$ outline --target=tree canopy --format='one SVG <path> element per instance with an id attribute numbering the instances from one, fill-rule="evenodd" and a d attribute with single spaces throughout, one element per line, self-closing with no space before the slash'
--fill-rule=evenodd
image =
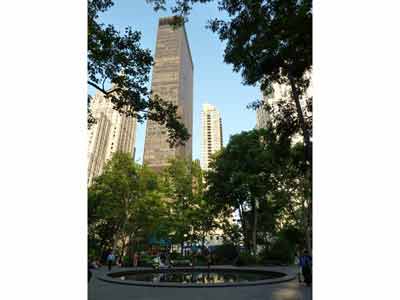
<path id="1" fill-rule="evenodd" d="M 202 171 L 198 162 L 176 159 L 171 161 L 169 166 L 160 173 L 156 173 L 145 165 L 139 167 L 126 153 L 115 153 L 112 158 L 108 161 L 103 174 L 95 178 L 94 182 L 89 188 L 88 195 L 89 247 L 94 255 L 99 255 L 108 249 L 118 249 L 120 253 L 125 253 L 139 245 L 147 245 L 150 240 L 168 240 L 175 244 L 196 243 L 204 242 L 205 235 L 214 227 L 214 210 L 204 198 L 204 185 Z"/>
<path id="2" fill-rule="evenodd" d="M 222 209 L 235 208 L 238 212 L 241 225 L 241 230 L 246 247 L 255 254 L 257 250 L 257 244 L 260 239 L 266 239 L 277 231 L 284 224 L 296 226 L 302 230 L 304 239 L 307 237 L 304 223 L 300 223 L 304 220 L 304 214 L 299 215 L 299 209 L 305 205 L 305 201 L 309 199 L 309 195 L 305 194 L 308 188 L 303 170 L 304 159 L 302 155 L 304 150 L 300 144 L 293 145 L 290 139 L 283 135 L 279 136 L 275 131 L 262 129 L 244 132 L 232 136 L 228 144 L 211 163 L 211 169 L 206 176 L 208 186 L 207 197 Z"/>
<path id="3" fill-rule="evenodd" d="M 115 153 L 111 160 L 107 164 L 105 170 L 102 175 L 98 176 L 90 187 L 88 192 L 89 210 L 88 214 L 89 232 L 89 244 L 99 251 L 109 248 L 116 249 L 119 243 L 128 239 L 131 241 L 146 241 L 152 236 L 157 235 L 157 231 L 160 226 L 168 215 L 168 208 L 159 190 L 159 184 L 157 176 L 153 171 L 147 168 L 136 165 L 128 155 L 124 153 Z"/>

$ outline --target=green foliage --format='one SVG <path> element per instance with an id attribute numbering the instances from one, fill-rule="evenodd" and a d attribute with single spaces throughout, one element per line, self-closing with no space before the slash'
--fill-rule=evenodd
<path id="1" fill-rule="evenodd" d="M 99 20 L 99 14 L 108 10 L 113 4 L 113 0 L 88 0 L 88 83 L 111 100 L 116 110 L 123 114 L 136 117 L 137 121 L 142 122 L 147 119 L 155 121 L 167 127 L 170 144 L 182 144 L 188 140 L 190 136 L 177 114 L 177 106 L 151 93 L 146 86 L 149 80 L 149 75 L 153 61 L 150 50 L 140 48 L 141 33 L 128 27 L 121 33 L 115 29 L 113 25 L 102 24 Z M 89 108 L 89 124 L 94 121 Z M 110 89 L 105 89 L 105 84 L 112 84 Z M 88 97 L 89 103 L 92 98 Z"/>
<path id="2" fill-rule="evenodd" d="M 288 226 L 281 229 L 277 234 L 275 239 L 262 251 L 261 255 L 263 263 L 276 263 L 289 264 L 293 263 L 297 248 L 304 248 L 304 234 L 297 227 L 293 226 Z"/>
<path id="3" fill-rule="evenodd" d="M 213 208 L 205 198 L 204 193 L 203 173 L 198 162 L 190 162 L 192 161 L 174 159 L 170 161 L 170 165 L 165 169 L 161 175 L 161 180 L 163 185 L 162 189 L 169 203 L 169 219 L 170 237 L 174 243 L 193 242 L 197 242 L 202 240 L 208 231 L 212 229 L 214 225 L 214 219 Z"/>
<path id="4" fill-rule="evenodd" d="M 185 257 L 183 256 L 179 253 L 175 251 L 171 253 L 170 254 L 170 260 L 177 260 L 182 259 Z"/>
<path id="5" fill-rule="evenodd" d="M 204 266 L 208 265 L 207 258 L 202 255 L 196 255 L 194 258 L 194 265 L 199 266 Z"/>
<path id="6" fill-rule="evenodd" d="M 241 252 L 236 262 L 236 265 L 239 266 L 249 266 L 256 265 L 260 263 L 260 259 L 256 256 L 250 253 L 246 252 Z"/>
<path id="7" fill-rule="evenodd" d="M 272 237 L 277 235 L 283 226 L 296 228 L 294 235 L 298 235 L 303 239 L 306 233 L 307 213 L 307 202 L 310 197 L 310 185 L 309 180 L 304 171 L 304 146 L 300 144 L 292 145 L 291 140 L 284 135 L 279 135 L 273 127 L 266 130 L 254 130 L 232 136 L 227 146 L 211 163 L 211 169 L 207 175 L 208 190 L 207 197 L 215 206 L 228 211 L 231 207 L 238 209 L 240 218 L 240 232 L 244 239 L 244 244 L 249 251 L 256 252 L 256 244 L 268 245 Z M 226 224 L 224 228 L 229 238 L 237 244 L 239 243 L 238 236 L 233 227 Z"/>
<path id="8" fill-rule="evenodd" d="M 129 238 L 134 241 L 146 240 L 154 233 L 167 214 L 167 209 L 166 205 L 162 200 L 162 196 L 158 191 L 158 184 L 156 175 L 149 169 L 135 165 L 129 155 L 124 153 L 115 153 L 111 160 L 108 162 L 102 175 L 96 178 L 88 193 L 88 205 L 89 211 L 88 215 L 89 231 L 89 247 L 103 248 L 116 248 L 117 242 L 124 238 Z"/>
<path id="9" fill-rule="evenodd" d="M 254 130 L 232 136 L 227 146 L 211 163 L 211 170 L 207 175 L 207 180 L 209 187 L 206 195 L 215 202 L 215 205 L 221 208 L 233 207 L 239 210 L 242 232 L 247 245 L 251 244 L 252 251 L 255 251 L 257 227 L 258 227 L 258 214 L 269 217 L 265 219 L 275 220 L 278 213 L 280 205 L 274 198 L 268 196 L 275 188 L 275 174 L 279 172 L 281 165 L 289 154 L 290 148 L 290 141 L 284 137 L 277 137 L 273 131 L 261 130 Z M 268 228 L 266 227 L 267 223 L 263 222 L 265 231 L 273 231 L 276 222 L 270 223 Z"/>
<path id="10" fill-rule="evenodd" d="M 207 201 L 203 197 L 204 190 L 202 172 L 198 163 L 182 160 L 175 160 L 161 173 L 156 173 L 146 166 L 136 165 L 128 155 L 123 153 L 116 153 L 107 164 L 102 175 L 96 178 L 88 192 L 89 250 L 97 256 L 101 256 L 104 251 L 118 248 L 120 252 L 132 256 L 135 251 L 147 249 L 149 239 L 157 239 L 170 240 L 175 244 L 180 244 L 184 242 L 196 242 L 201 241 L 213 223 L 213 215 Z"/>
<path id="11" fill-rule="evenodd" d="M 276 241 L 274 241 L 270 248 L 265 248 L 261 255 L 261 256 L 264 263 L 276 263 L 289 264 L 293 262 L 295 254 L 295 246 L 289 241 L 283 237 L 279 237 Z"/>
<path id="12" fill-rule="evenodd" d="M 141 267 L 152 267 L 153 265 L 153 261 L 154 257 L 152 256 L 146 255 L 142 255 L 141 257 L 140 255 L 139 264 L 137 264 Z"/>
<path id="13" fill-rule="evenodd" d="M 185 17 L 189 14 L 192 8 L 192 5 L 196 3 L 205 3 L 215 1 L 213 0 L 177 0 L 175 5 L 171 7 L 171 12 L 180 16 Z M 167 6 L 166 5 L 166 0 L 146 0 L 146 2 L 152 4 L 155 10 L 157 11 L 162 10 L 166 10 Z M 181 22 L 185 19 L 183 19 L 176 23 L 178 24 L 177 25 L 183 24 Z"/>
<path id="14" fill-rule="evenodd" d="M 279 232 L 279 236 L 289 242 L 293 249 L 296 245 L 300 245 L 301 248 L 304 248 L 304 245 L 302 245 L 303 240 L 302 239 L 302 234 L 300 230 L 297 227 L 293 226 L 289 226 L 285 228 L 284 228 Z"/>
<path id="15" fill-rule="evenodd" d="M 284 77 L 289 75 L 301 80 L 305 72 L 309 70 L 312 64 L 312 0 L 270 0 L 240 1 L 224 0 L 219 2 L 219 7 L 227 12 L 230 18 L 226 20 L 216 19 L 209 23 L 209 27 L 218 34 L 221 40 L 227 42 L 225 53 L 225 62 L 232 64 L 235 71 L 241 71 L 246 84 L 252 85 L 261 80 L 264 89 L 273 82 L 281 83 Z"/>
<path id="16" fill-rule="evenodd" d="M 172 263 L 174 267 L 184 267 L 191 266 L 191 260 L 187 259 L 177 259 L 179 260 L 174 260 Z"/>
<path id="17" fill-rule="evenodd" d="M 212 253 L 216 264 L 231 264 L 238 256 L 238 250 L 236 246 L 232 244 L 222 244 L 224 245 L 216 246 Z"/>

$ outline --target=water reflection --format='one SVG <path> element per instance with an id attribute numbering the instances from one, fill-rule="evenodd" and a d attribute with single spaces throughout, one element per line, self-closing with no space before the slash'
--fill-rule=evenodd
<path id="1" fill-rule="evenodd" d="M 203 284 L 228 283 L 253 281 L 264 280 L 278 277 L 277 274 L 271 273 L 261 273 L 226 271 L 198 271 L 184 271 L 162 272 L 147 272 L 143 273 L 129 274 L 119 277 L 122 280 L 143 281 L 156 283 L 163 282 L 183 283 L 190 284 L 188 283 Z"/>

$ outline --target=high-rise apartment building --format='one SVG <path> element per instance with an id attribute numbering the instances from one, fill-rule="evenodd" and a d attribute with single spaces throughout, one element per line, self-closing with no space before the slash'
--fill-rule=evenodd
<path id="1" fill-rule="evenodd" d="M 89 130 L 89 135 L 88 158 L 89 162 L 88 167 L 88 183 L 90 185 L 95 177 L 100 175 L 102 172 L 106 162 L 110 159 L 115 152 L 124 152 L 130 154 L 134 160 L 135 150 L 136 118 L 125 116 L 113 109 L 113 105 L 110 100 L 105 98 L 102 93 L 98 92 L 93 98 L 91 102 L 91 107 L 92 113 L 96 120 L 96 123 Z"/>
<path id="2" fill-rule="evenodd" d="M 187 36 L 184 25 L 178 28 L 171 26 L 174 20 L 172 16 L 164 18 L 160 18 L 159 22 L 156 45 L 155 60 L 152 77 L 152 89 L 153 93 L 159 95 L 163 100 L 171 102 L 178 106 L 178 114 L 191 135 L 192 131 L 193 81 L 193 64 Z M 168 136 L 166 127 L 161 125 L 156 122 L 149 120 L 147 123 L 144 150 L 144 163 L 157 171 L 168 165 L 168 161 L 173 158 L 181 158 L 192 159 L 192 139 L 190 138 L 184 146 L 178 146 L 171 149 L 167 140 Z"/>
<path id="3" fill-rule="evenodd" d="M 201 165 L 203 170 L 207 170 L 209 167 L 209 163 L 213 154 L 221 149 L 223 144 L 222 129 L 222 122 L 220 114 L 214 106 L 206 103 L 207 104 L 203 104 L 203 107 L 201 115 L 202 123 L 202 160 Z"/>
<path id="4" fill-rule="evenodd" d="M 272 89 L 273 89 L 271 93 L 267 95 L 263 95 L 263 103 L 267 103 L 272 106 L 277 105 L 277 103 L 283 99 L 287 99 L 290 95 L 290 88 L 288 85 L 280 84 L 273 84 Z M 268 111 L 262 106 L 260 106 L 256 111 L 256 129 L 266 128 L 268 122 L 270 118 Z"/>
<path id="5" fill-rule="evenodd" d="M 266 128 L 269 118 L 269 114 L 267 110 L 266 110 L 264 106 L 260 106 L 256 111 L 256 129 Z M 263 101 L 265 101 L 264 99 Z"/>
<path id="6" fill-rule="evenodd" d="M 267 103 L 271 106 L 276 108 L 277 104 L 281 101 L 285 101 L 292 102 L 291 96 L 291 90 L 290 85 L 284 84 L 272 83 L 272 92 L 266 95 L 263 95 L 263 103 Z M 261 106 L 256 111 L 256 129 L 266 128 L 268 122 L 270 118 L 269 113 L 265 109 L 265 108 Z M 308 113 L 306 109 L 306 99 L 310 98 L 312 95 L 313 84 L 312 79 L 312 72 L 307 72 L 304 77 L 311 81 L 309 86 L 305 92 L 304 96 L 300 98 L 300 104 L 303 110 L 304 115 L 307 115 Z"/>

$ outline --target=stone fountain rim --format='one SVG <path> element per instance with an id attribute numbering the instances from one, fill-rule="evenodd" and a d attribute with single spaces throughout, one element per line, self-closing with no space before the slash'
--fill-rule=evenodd
<path id="1" fill-rule="evenodd" d="M 260 273 L 276 273 L 283 274 L 284 276 L 277 278 L 245 282 L 226 283 L 204 284 L 187 284 L 167 282 L 152 282 L 124 280 L 113 278 L 109 275 L 117 275 L 121 273 L 121 275 L 128 272 L 131 273 L 152 272 L 157 271 L 163 272 L 174 271 L 194 271 L 192 270 L 201 271 L 208 270 L 208 267 L 198 266 L 200 267 L 176 267 L 168 269 L 164 269 L 156 270 L 152 268 L 124 268 L 117 271 L 109 272 L 101 274 L 97 278 L 105 282 L 116 284 L 149 287 L 162 287 L 185 288 L 203 288 L 226 287 L 239 287 L 263 285 L 275 284 L 290 281 L 296 278 L 296 274 L 288 274 L 284 272 L 273 269 L 267 268 L 241 267 L 219 267 L 214 266 L 209 268 L 210 271 L 238 271 Z"/>

